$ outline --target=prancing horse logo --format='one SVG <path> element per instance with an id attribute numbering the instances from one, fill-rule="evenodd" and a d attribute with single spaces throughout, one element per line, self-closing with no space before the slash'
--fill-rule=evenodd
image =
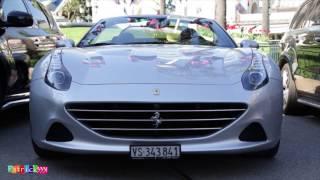
<path id="1" fill-rule="evenodd" d="M 154 90 L 153 88 L 153 95 L 158 96 L 160 95 L 160 89 L 159 88 L 155 88 Z"/>
<path id="2" fill-rule="evenodd" d="M 153 124 L 154 128 L 158 128 L 162 122 L 161 123 L 160 114 L 159 112 L 155 112 L 153 116 L 152 115 L 151 119 L 153 122 Z"/>

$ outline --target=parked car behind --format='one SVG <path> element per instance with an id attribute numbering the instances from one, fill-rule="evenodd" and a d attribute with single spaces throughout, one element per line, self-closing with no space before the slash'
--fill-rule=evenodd
<path id="1" fill-rule="evenodd" d="M 4 98 L 6 95 L 11 93 L 15 91 L 19 85 L 19 76 L 17 71 L 15 59 L 19 59 L 23 56 L 18 57 L 18 56 L 14 57 L 12 54 L 7 42 L 4 38 L 3 35 L 8 27 L 23 27 L 30 26 L 33 24 L 33 20 L 31 15 L 24 12 L 14 11 L 7 14 L 7 21 L 4 21 L 0 20 L 0 108 L 4 102 Z M 12 97 L 10 98 L 14 98 L 16 97 Z"/>
<path id="2" fill-rule="evenodd" d="M 63 35 L 60 31 L 53 17 L 50 12 L 46 10 L 45 6 L 36 0 L 4 0 L 2 6 L 2 10 L 3 12 L 2 17 L 5 21 L 8 13 L 13 10 L 17 10 L 29 13 L 33 15 L 34 20 L 34 24 L 30 27 L 21 28 L 11 27 L 6 30 L 5 37 L 8 41 L 10 47 L 13 53 L 26 53 L 32 57 L 37 59 L 41 56 L 47 51 L 56 47 L 56 41 L 63 39 Z"/>
<path id="3" fill-rule="evenodd" d="M 29 78 L 31 76 L 31 72 L 28 68 L 34 64 L 38 60 L 48 51 L 57 47 L 69 45 L 72 41 L 66 40 L 61 32 L 52 15 L 41 3 L 36 0 L 2 0 L 0 6 L 1 13 L 0 14 L 2 20 L 6 21 L 10 12 L 13 11 L 18 11 L 27 13 L 33 16 L 33 24 L 29 27 L 7 27 L 3 36 L 3 41 L 7 41 L 8 46 L 3 49 L 8 49 L 12 55 L 14 63 L 14 68 L 17 75 L 17 79 L 14 84 L 14 87 L 10 88 L 10 92 L 6 92 L 5 95 L 19 94 L 23 94 L 23 96 L 13 96 L 16 98 L 6 98 L 5 103 L 9 103 L 12 104 L 11 100 L 20 101 L 22 97 L 23 99 L 28 98 L 28 93 Z M 12 70 L 8 66 L 4 66 L 2 71 L 0 71 L 0 76 L 5 77 L 4 72 Z M 6 80 L 0 80 L 6 82 Z"/>
<path id="4" fill-rule="evenodd" d="M 285 113 L 289 114 L 297 112 L 299 105 L 301 104 L 314 107 L 320 109 L 320 0 L 308 0 L 304 3 L 303 3 L 295 15 L 291 23 L 289 32 L 285 33 L 285 34 L 281 41 L 281 45 L 283 51 L 280 57 L 279 65 L 282 70 L 284 99 L 284 109 Z"/>
<path id="5" fill-rule="evenodd" d="M 11 26 L 6 28 L 2 35 L 3 40 L 7 43 L 0 49 L 7 50 L 11 57 L 12 52 L 12 59 L 11 59 L 13 66 L 7 65 L 0 67 L 0 80 L 2 84 L 0 92 L 0 110 L 10 106 L 18 104 L 21 102 L 27 102 L 29 94 L 28 91 L 29 81 L 29 77 L 31 77 L 31 72 L 28 68 L 34 64 L 38 60 L 48 51 L 57 47 L 72 46 L 73 41 L 65 39 L 51 13 L 37 0 L 2 0 L 0 4 L 0 15 L 2 21 L 7 21 L 9 13 L 12 11 L 18 11 L 30 14 L 33 19 L 33 24 L 29 27 L 13 27 Z M 8 85 L 7 75 L 7 71 L 12 73 L 10 76 L 15 75 L 15 80 Z"/>

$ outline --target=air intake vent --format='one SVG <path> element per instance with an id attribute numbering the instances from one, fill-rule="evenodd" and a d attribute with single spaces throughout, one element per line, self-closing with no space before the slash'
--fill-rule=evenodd
<path id="1" fill-rule="evenodd" d="M 63 125 L 60 123 L 54 123 L 50 128 L 47 134 L 46 139 L 47 141 L 51 141 L 62 142 L 71 141 L 73 140 L 73 136 L 71 132 Z"/>
<path id="2" fill-rule="evenodd" d="M 266 141 L 267 139 L 266 133 L 265 132 L 262 126 L 258 123 L 253 123 L 244 129 L 244 131 L 240 134 L 239 139 L 242 141 L 256 142 L 259 141 Z"/>

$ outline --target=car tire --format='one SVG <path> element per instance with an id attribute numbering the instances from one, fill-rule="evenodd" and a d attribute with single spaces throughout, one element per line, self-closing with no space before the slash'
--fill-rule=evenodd
<path id="1" fill-rule="evenodd" d="M 3 88 L 1 82 L 2 84 L 1 79 L 0 77 L 0 111 L 3 104 L 3 102 L 5 95 L 4 90 L 4 86 Z"/>
<path id="2" fill-rule="evenodd" d="M 3 96 L 4 92 L 3 94 L 3 88 L 0 82 L 0 103 L 2 101 L 4 94 Z"/>
<path id="3" fill-rule="evenodd" d="M 15 89 L 22 90 L 28 85 L 29 81 L 28 65 L 24 62 L 16 62 L 16 66 L 18 75 L 18 79 L 15 84 Z"/>
<path id="4" fill-rule="evenodd" d="M 36 144 L 32 139 L 32 143 L 34 151 L 40 158 L 53 158 L 62 157 L 63 154 L 61 153 L 48 150 L 40 148 L 37 144 L 36 146 Z"/>
<path id="5" fill-rule="evenodd" d="M 254 154 L 257 157 L 270 158 L 274 158 L 277 154 L 279 150 L 280 146 L 280 141 L 278 141 L 278 142 L 273 148 L 258 152 Z"/>
<path id="6" fill-rule="evenodd" d="M 283 110 L 285 114 L 289 115 L 293 115 L 298 113 L 298 108 L 299 106 L 297 100 L 297 93 L 295 83 L 292 77 L 291 69 L 290 68 L 288 63 L 282 67 L 281 72 L 283 84 Z"/>
<path id="7" fill-rule="evenodd" d="M 2 90 L 1 88 L 2 88 L 0 84 L 0 118 L 3 114 L 2 110 L 3 102 L 3 98 L 4 100 Z"/>
<path id="8" fill-rule="evenodd" d="M 320 109 L 312 108 L 311 107 L 311 111 L 310 109 L 312 116 L 313 114 L 316 118 L 320 119 Z"/>

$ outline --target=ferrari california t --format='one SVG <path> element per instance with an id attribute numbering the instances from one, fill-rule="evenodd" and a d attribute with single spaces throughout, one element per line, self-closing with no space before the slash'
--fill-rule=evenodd
<path id="1" fill-rule="evenodd" d="M 76 47 L 67 47 L 54 50 L 42 58 L 35 67 L 31 84 L 30 112 L 32 139 L 35 152 L 41 157 L 62 153 L 81 154 L 125 154 L 133 159 L 176 159 L 186 154 L 253 154 L 268 157 L 276 155 L 279 147 L 282 121 L 283 89 L 280 70 L 271 59 L 257 51 L 258 44 L 250 40 L 243 41 L 239 47 L 225 31 L 214 21 L 210 19 L 166 16 L 128 16 L 101 20 L 89 30 Z"/>

